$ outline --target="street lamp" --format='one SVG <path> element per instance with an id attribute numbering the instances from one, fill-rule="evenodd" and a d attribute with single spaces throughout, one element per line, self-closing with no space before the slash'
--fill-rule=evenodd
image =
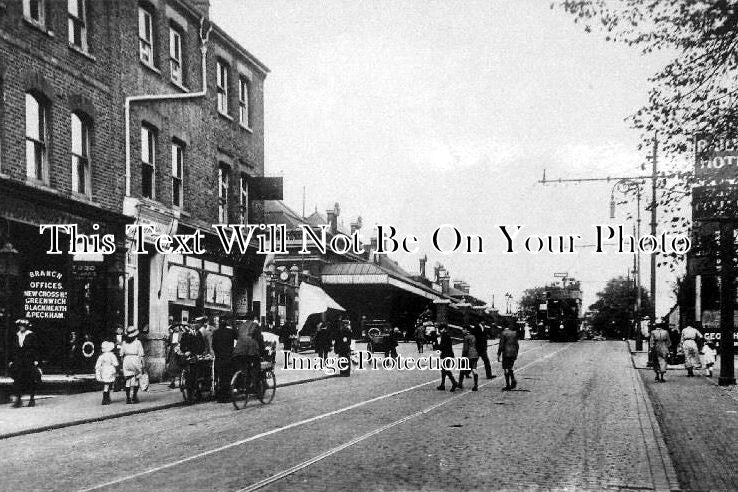
<path id="1" fill-rule="evenodd" d="M 14 282 L 20 276 L 19 253 L 10 242 L 9 237 L 5 244 L 0 250 L 0 296 L 3 300 L 3 306 L 0 311 L 4 318 L 5 322 L 5 330 L 3 340 L 3 352 L 4 372 L 7 376 L 9 357 L 9 352 L 11 324 L 11 318 L 13 314 L 11 310 Z"/>
<path id="2" fill-rule="evenodd" d="M 637 207 L 635 233 L 636 250 L 634 260 L 634 270 L 636 289 L 635 312 L 633 328 L 635 330 L 636 350 L 641 351 L 643 347 L 643 342 L 640 327 L 641 299 L 641 276 L 640 249 L 639 245 L 640 239 L 640 230 L 641 218 L 640 214 L 641 188 L 643 182 L 627 178 L 622 178 L 615 183 L 611 191 L 610 210 L 610 218 L 615 219 L 615 203 L 614 194 L 616 190 L 621 193 L 626 194 L 633 191 L 636 193 Z"/>

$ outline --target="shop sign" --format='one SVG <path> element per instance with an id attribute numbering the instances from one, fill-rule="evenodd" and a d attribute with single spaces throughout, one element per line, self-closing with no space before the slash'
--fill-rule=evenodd
<path id="1" fill-rule="evenodd" d="M 723 218 L 734 218 L 738 217 L 738 185 L 734 184 L 722 184 L 711 186 L 699 186 L 693 188 L 692 209 L 693 221 L 702 221 L 715 220 Z"/>
<path id="2" fill-rule="evenodd" d="M 702 332 L 706 340 L 719 344 L 721 336 L 720 321 L 720 310 L 702 310 Z M 734 345 L 738 345 L 738 332 L 736 332 L 735 328 L 738 324 L 738 310 L 734 311 L 733 331 Z"/>
<path id="3" fill-rule="evenodd" d="M 28 273 L 27 289 L 23 291 L 25 317 L 31 319 L 46 319 L 65 320 L 68 309 L 68 291 L 64 288 L 63 274 L 55 270 L 33 270 Z"/>
<path id="4" fill-rule="evenodd" d="M 708 135 L 700 134 L 695 136 L 695 176 L 704 179 L 719 179 L 732 178 L 738 176 L 738 139 L 734 139 L 714 137 Z"/>

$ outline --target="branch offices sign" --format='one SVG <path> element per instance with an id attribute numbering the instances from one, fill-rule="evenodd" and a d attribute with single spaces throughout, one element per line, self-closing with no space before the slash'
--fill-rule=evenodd
<path id="1" fill-rule="evenodd" d="M 25 317 L 31 319 L 44 319 L 65 320 L 68 309 L 68 291 L 64 288 L 63 279 L 63 274 L 54 270 L 35 270 L 29 272 L 28 277 L 27 289 L 23 293 Z"/>

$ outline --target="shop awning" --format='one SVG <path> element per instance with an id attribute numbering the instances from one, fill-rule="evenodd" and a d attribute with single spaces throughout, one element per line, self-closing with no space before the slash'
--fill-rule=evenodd
<path id="1" fill-rule="evenodd" d="M 308 318 L 311 314 L 322 313 L 330 309 L 345 311 L 345 309 L 333 299 L 324 291 L 319 287 L 302 282 L 299 288 L 299 314 L 297 331 L 300 332 Z"/>
<path id="2" fill-rule="evenodd" d="M 355 263 L 342 263 L 326 265 L 323 270 L 321 277 L 323 284 L 330 285 L 391 285 L 407 292 L 421 296 L 431 300 L 439 300 L 444 298 L 440 294 L 426 288 L 422 285 L 407 279 L 394 275 L 374 264 L 368 263 L 357 262 Z"/>

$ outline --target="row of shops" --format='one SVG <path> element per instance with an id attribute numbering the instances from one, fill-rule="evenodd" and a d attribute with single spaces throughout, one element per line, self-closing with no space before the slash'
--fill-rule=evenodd
<path id="1" fill-rule="evenodd" d="M 40 190 L 35 210 L 11 204 L 20 197 L 5 193 L 0 204 L 6 224 L 5 245 L 0 262 L 3 282 L 2 355 L 8 353 L 14 328 L 12 320 L 24 316 L 30 319 L 42 343 L 43 364 L 48 373 L 67 371 L 79 365 L 71 348 L 89 340 L 97 348 L 103 340 L 114 339 L 116 331 L 127 325 L 138 326 L 146 346 L 147 362 L 151 374 L 162 374 L 169 326 L 174 322 L 187 322 L 204 314 L 215 322 L 257 315 L 266 329 L 281 333 L 286 328 L 310 335 L 319 321 L 349 320 L 356 338 L 363 336 L 370 327 L 397 327 L 411 333 L 421 313 L 429 313 L 432 320 L 454 324 L 492 319 L 482 301 L 470 304 L 468 294 L 443 285 L 443 279 L 427 280 L 421 261 L 421 275 L 411 275 L 385 256 L 358 257 L 331 253 L 300 255 L 288 240 L 288 255 L 259 255 L 253 247 L 244 255 L 224 255 L 214 234 L 206 233 L 205 255 L 159 254 L 149 244 L 159 232 L 191 232 L 198 226 L 145 208 L 133 218 L 128 215 L 112 216 L 103 224 L 98 209 L 91 217 L 76 203 L 69 202 L 69 208 L 44 206 Z M 94 224 L 122 239 L 114 255 L 48 255 L 49 237 L 38 233 L 41 223 L 78 223 L 82 232 L 92 232 Z M 300 217 L 276 200 L 272 207 L 281 211 L 266 218 L 278 224 L 289 218 L 289 226 L 334 220 L 326 216 Z M 145 237 L 148 253 L 136 255 L 134 238 L 124 236 L 125 225 L 137 221 L 152 225 L 155 232 Z M 325 296 L 327 309 L 318 309 L 322 302 L 306 302 L 302 311 L 300 300 L 303 283 L 312 287 L 311 296 Z M 342 234 L 336 227 L 330 234 Z M 23 209 L 24 215 L 12 213 Z M 69 240 L 62 234 L 62 244 Z"/>

